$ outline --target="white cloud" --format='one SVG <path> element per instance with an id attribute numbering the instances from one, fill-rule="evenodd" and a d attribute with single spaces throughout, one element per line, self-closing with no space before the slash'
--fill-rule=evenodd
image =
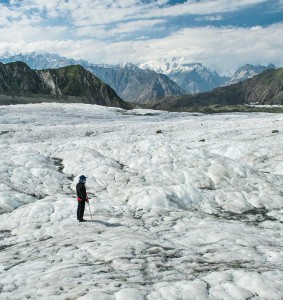
<path id="1" fill-rule="evenodd" d="M 23 41 L 0 43 L 0 52 L 11 51 L 15 52 L 44 51 L 58 53 L 70 57 L 87 59 L 93 62 L 118 63 L 122 61 L 128 61 L 136 63 L 162 58 L 166 58 L 182 56 L 187 58 L 188 61 L 201 61 L 206 65 L 212 67 L 218 66 L 219 68 L 234 70 L 245 63 L 260 64 L 272 62 L 278 65 L 283 65 L 282 51 L 283 47 L 283 41 L 277 38 L 283 35 L 283 24 L 269 26 L 265 28 L 258 27 L 249 29 L 245 28 L 216 28 L 212 27 L 198 28 L 190 28 L 181 30 L 175 34 L 159 39 L 140 40 L 111 43 L 89 39 L 79 41 L 73 40 L 47 40 L 29 42 Z"/>
<path id="2" fill-rule="evenodd" d="M 53 40 L 62 39 L 66 36 L 68 28 L 63 26 L 48 26 L 44 27 L 40 26 L 34 26 L 30 25 L 28 21 L 22 20 L 16 23 L 13 23 L 7 27 L 3 28 L 0 28 L 0 37 L 1 41 L 0 43 L 0 47 L 5 43 L 12 43 L 12 45 L 14 41 L 22 41 L 26 44 L 32 43 L 37 40 L 39 41 L 48 40 L 52 41 Z"/>
<path id="3" fill-rule="evenodd" d="M 195 18 L 196 21 L 218 21 L 223 20 L 223 17 L 221 15 L 218 15 L 214 16 L 207 16 Z"/>
<path id="4" fill-rule="evenodd" d="M 12 24 L 19 27 L 19 31 L 22 31 L 21 26 L 31 26 L 44 27 L 47 23 L 51 28 L 53 24 L 69 27 L 68 32 L 76 39 L 81 37 L 104 38 L 108 38 L 116 34 L 120 34 L 120 39 L 129 34 L 143 30 L 148 30 L 153 27 L 157 31 L 164 28 L 163 24 L 167 22 L 169 17 L 175 17 L 193 14 L 199 14 L 204 16 L 195 20 L 203 19 L 212 21 L 221 20 L 222 16 L 217 13 L 237 10 L 252 5 L 269 1 L 267 0 L 216 0 L 212 1 L 208 0 L 190 1 L 176 5 L 168 5 L 169 0 L 153 0 L 149 1 L 133 0 L 70 0 L 66 1 L 58 0 L 50 0 L 46 1 L 40 0 L 11 0 L 9 6 L 4 5 L 0 5 L 0 20 L 2 27 L 11 28 Z M 54 33 L 54 39 L 59 38 L 55 28 L 50 31 Z M 215 17 L 208 14 L 218 14 Z"/>
<path id="5" fill-rule="evenodd" d="M 10 9 L 6 6 L 2 4 L 0 4 L 0 28 L 5 26 L 11 22 L 11 20 L 16 19 L 23 16 L 22 15 L 22 14 L 16 11 L 14 11 Z"/>
<path id="6" fill-rule="evenodd" d="M 250 5 L 266 2 L 268 0 L 242 0 L 188 1 L 182 4 L 169 7 L 168 0 L 151 1 L 131 0 L 86 0 L 82 1 L 74 0 L 65 1 L 59 0 L 44 1 L 40 0 L 12 0 L 10 6 L 0 5 L 0 51 L 24 52 L 37 51 L 44 51 L 53 52 L 75 58 L 85 58 L 95 62 L 118 63 L 122 61 L 141 62 L 167 57 L 184 56 L 190 61 L 200 61 L 211 67 L 218 66 L 225 68 L 234 69 L 245 63 L 265 63 L 272 62 L 283 65 L 282 53 L 283 43 L 278 37 L 283 35 L 283 24 L 274 25 L 264 28 L 257 26 L 250 28 L 217 28 L 213 27 L 195 28 L 185 28 L 162 38 L 149 39 L 153 30 L 156 34 L 157 31 L 165 28 L 168 17 L 192 14 L 201 14 L 201 19 L 212 20 L 221 20 L 221 12 L 237 10 Z M 134 35 L 133 41 L 123 41 L 123 37 L 127 38 Z M 114 38 L 120 39 L 120 42 L 113 42 Z M 169 32 L 174 32 L 171 27 Z M 135 32 L 140 34 L 135 36 Z"/>
<path id="7" fill-rule="evenodd" d="M 164 28 L 156 27 L 158 25 L 164 24 L 167 22 L 162 19 L 155 19 L 153 20 L 142 20 L 132 21 L 125 23 L 118 23 L 115 27 L 107 29 L 103 26 L 87 26 L 76 28 L 76 32 L 78 36 L 89 37 L 102 38 L 102 39 L 119 36 L 120 39 L 122 34 L 127 34 L 136 33 L 140 31 L 144 31 L 159 30 Z"/>
<path id="8" fill-rule="evenodd" d="M 180 5 L 171 6 L 161 9 L 157 11 L 151 11 L 150 16 L 154 16 L 153 15 L 161 17 L 162 16 L 166 17 L 173 16 L 178 16 L 191 14 L 192 15 L 206 15 L 218 13 L 229 12 L 238 10 L 250 6 L 265 2 L 268 2 L 268 0 L 212 0 L 214 1 L 206 0 L 194 1 L 196 2 L 188 1 Z"/>
<path id="9" fill-rule="evenodd" d="M 153 0 L 144 2 L 140 0 L 86 0 L 82 1 L 78 0 L 67 0 L 69 1 L 53 0 L 46 1 L 38 0 L 26 0 L 24 1 L 11 1 L 11 8 L 15 11 L 24 14 L 31 14 L 39 12 L 45 12 L 49 18 L 62 17 L 67 17 L 66 20 L 77 26 L 86 26 L 106 24 L 117 22 L 123 22 L 128 20 L 139 19 L 167 17 L 175 17 L 184 15 L 195 14 L 207 15 L 212 14 L 237 10 L 264 2 L 268 2 L 268 0 L 213 0 L 187 1 L 181 4 L 168 6 L 169 0 Z"/>
<path id="10" fill-rule="evenodd" d="M 235 11 L 250 6 L 269 1 L 267 0 L 213 0 L 215 1 L 202 0 L 194 2 L 192 1 L 188 1 L 184 3 L 172 6 L 167 6 L 161 7 L 162 4 L 165 4 L 169 1 L 151 1 L 145 4 L 138 0 L 130 1 L 131 5 L 124 6 L 118 5 L 112 6 L 113 0 L 105 0 L 97 5 L 93 3 L 99 2 L 97 1 L 85 0 L 83 5 L 78 8 L 74 11 L 70 10 L 74 23 L 79 26 L 88 25 L 105 24 L 116 21 L 123 21 L 131 19 L 148 18 L 158 18 L 162 17 L 164 18 L 198 14 L 203 15 Z M 124 0 L 116 1 L 122 3 Z M 84 9 L 88 6 L 88 10 Z"/>
<path id="11" fill-rule="evenodd" d="M 273 62 L 279 65 L 283 65 L 282 51 L 283 47 L 283 41 L 277 38 L 283 35 L 283 24 L 269 26 L 270 27 L 264 28 L 259 27 L 255 28 L 217 28 L 213 27 L 197 28 L 189 28 L 181 30 L 178 33 L 162 39 L 148 41 L 146 47 L 141 55 L 141 60 L 143 61 L 161 58 L 182 56 L 187 57 L 188 61 L 194 61 L 198 60 L 211 67 L 218 66 L 232 70 L 246 63 L 256 64 Z M 143 47 L 139 43 L 138 48 Z"/>

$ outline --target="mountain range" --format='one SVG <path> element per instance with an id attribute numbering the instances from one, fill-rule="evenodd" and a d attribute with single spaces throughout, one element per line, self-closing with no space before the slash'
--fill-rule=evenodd
<path id="1" fill-rule="evenodd" d="M 225 76 L 221 76 L 215 71 L 208 68 L 204 66 L 200 63 L 187 63 L 180 58 L 174 58 L 172 59 L 166 59 L 158 61 L 152 61 L 138 65 L 143 69 L 150 69 L 155 71 L 159 73 L 166 74 L 168 77 L 179 85 L 183 94 L 195 94 L 208 91 L 220 86 L 223 86 L 230 79 Z"/>
<path id="2" fill-rule="evenodd" d="M 200 63 L 188 63 L 185 58 L 175 57 L 177 58 L 165 59 L 161 59 L 157 61 L 152 61 L 139 65 L 140 68 L 153 70 L 159 73 L 166 74 L 168 77 L 179 85 L 183 94 L 196 94 L 213 90 L 214 88 L 231 85 L 245 80 L 261 73 L 266 70 L 276 68 L 272 63 L 267 66 L 254 66 L 250 64 L 247 64 L 238 69 L 233 75 L 222 76 L 212 69 L 206 67 Z"/>
<path id="3" fill-rule="evenodd" d="M 0 63 L 0 100 L 1 104 L 50 101 L 81 102 L 126 108 L 133 108 L 140 104 L 146 104 L 146 107 L 168 110 L 183 110 L 188 107 L 213 105 L 215 104 L 224 105 L 257 103 L 262 104 L 282 104 L 283 74 L 283 69 L 273 69 L 275 65 L 268 65 L 267 67 L 247 65 L 241 68 L 229 79 L 231 83 L 241 81 L 238 83 L 223 87 L 219 87 L 204 93 L 182 95 L 177 84 L 170 80 L 167 75 L 181 73 L 184 78 L 197 70 L 199 75 L 204 71 L 203 76 L 212 82 L 212 77 L 208 77 L 211 71 L 200 64 L 191 65 L 174 63 L 173 65 L 167 64 L 163 69 L 154 64 L 155 71 L 162 71 L 165 75 L 148 69 L 150 65 L 137 66 L 129 63 L 114 66 L 108 65 L 98 65 L 90 64 L 86 61 L 75 61 L 55 55 L 46 55 L 34 53 L 30 55 L 2 56 L 1 60 L 11 61 L 20 59 L 25 61 L 4 64 Z M 126 99 L 132 99 L 127 102 L 123 101 L 111 87 L 105 82 L 109 82 L 120 94 L 126 95 Z M 55 69 L 54 67 L 69 64 L 71 65 Z M 213 71 L 213 76 L 217 79 L 217 73 Z M 49 65 L 53 68 L 45 68 Z M 137 102 L 134 105 L 129 102 Z"/>
<path id="4" fill-rule="evenodd" d="M 86 103 L 125 108 L 131 108 L 132 105 L 122 100 L 111 87 L 103 82 L 93 74 L 79 65 L 74 65 L 55 69 L 33 70 L 26 64 L 22 62 L 14 62 L 5 64 L 0 63 L 0 104 L 42 102 L 46 101 L 67 102 L 82 102 Z"/>
<path id="5" fill-rule="evenodd" d="M 18 61 L 22 61 L 28 65 L 33 69 L 41 70 L 44 69 L 58 68 L 71 65 L 80 65 L 91 72 L 113 88 L 122 99 L 129 102 L 143 103 L 151 99 L 154 99 L 170 95 L 182 95 L 181 90 L 179 86 L 165 75 L 157 73 L 151 70 L 143 70 L 132 64 L 126 63 L 117 65 L 97 64 L 92 64 L 84 60 L 80 60 L 68 59 L 55 54 L 42 54 L 33 52 L 32 53 L 13 55 L 6 53 L 0 57 L 0 62 L 5 63 Z"/>
<path id="6" fill-rule="evenodd" d="M 196 94 L 212 90 L 215 88 L 225 86 L 239 82 L 252 77 L 268 69 L 275 68 L 275 66 L 271 64 L 267 66 L 260 66 L 246 65 L 237 70 L 232 76 L 220 76 L 217 72 L 206 67 L 199 63 L 187 63 L 185 59 L 181 58 L 166 59 L 158 61 L 153 61 L 142 64 L 136 65 L 129 63 L 124 63 L 116 65 L 98 64 L 94 64 L 84 60 L 76 60 L 67 58 L 54 54 L 44 53 L 44 54 L 33 52 L 24 54 L 12 55 L 8 53 L 4 53 L 0 58 L 0 62 L 6 63 L 11 62 L 20 61 L 24 62 L 32 68 L 37 70 L 46 69 L 58 68 L 70 65 L 80 65 L 94 74 L 106 83 L 111 86 L 122 99 L 129 102 L 145 103 L 151 100 L 171 96 L 185 94 Z"/>
<path id="7" fill-rule="evenodd" d="M 253 77 L 267 70 L 276 68 L 274 64 L 270 64 L 266 66 L 260 66 L 262 65 L 255 66 L 248 64 L 245 65 L 237 70 L 233 76 L 225 83 L 225 85 L 229 85 L 237 83 Z"/>
<path id="8" fill-rule="evenodd" d="M 152 101 L 148 103 L 148 107 L 156 109 L 178 111 L 193 107 L 215 105 L 215 104 L 222 105 L 256 104 L 267 105 L 272 105 L 276 104 L 283 105 L 283 68 L 277 69 L 269 69 L 254 77 L 229 86 L 214 89 L 213 91 L 192 95 L 172 96 L 161 99 L 157 101 Z"/>

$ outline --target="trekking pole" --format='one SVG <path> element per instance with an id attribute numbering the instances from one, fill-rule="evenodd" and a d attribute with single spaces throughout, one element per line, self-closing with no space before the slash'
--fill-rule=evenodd
<path id="1" fill-rule="evenodd" d="M 93 221 L 93 219 L 91 211 L 89 202 L 88 201 L 89 210 L 91 217 L 92 223 Z"/>

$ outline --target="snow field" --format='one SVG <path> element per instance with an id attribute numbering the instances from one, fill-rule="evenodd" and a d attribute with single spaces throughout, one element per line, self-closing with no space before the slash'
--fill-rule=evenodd
<path id="1" fill-rule="evenodd" d="M 87 105 L 40 104 L 0 107 L 0 287 L 1 299 L 151 299 L 282 299 L 283 289 L 282 221 L 283 201 L 282 182 L 283 116 L 278 114 L 238 114 L 208 115 L 143 111 L 137 110 L 131 111 Z M 80 174 L 88 176 L 87 189 L 91 198 L 90 205 L 95 221 L 82 224 L 76 221 L 76 204 L 74 188 Z M 90 220 L 89 210 L 86 206 L 86 218 Z M 272 133 L 273 128 L 280 131 L 276 134 Z"/>

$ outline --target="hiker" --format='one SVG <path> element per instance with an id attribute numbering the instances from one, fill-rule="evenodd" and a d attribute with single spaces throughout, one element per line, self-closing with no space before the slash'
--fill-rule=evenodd
<path id="1" fill-rule="evenodd" d="M 83 219 L 84 212 L 85 208 L 85 202 L 89 203 L 89 200 L 86 191 L 85 185 L 87 177 L 86 177 L 83 175 L 82 174 L 79 178 L 79 182 L 76 186 L 77 198 L 78 202 L 77 215 L 77 219 L 79 222 L 83 222 L 87 221 Z"/>

